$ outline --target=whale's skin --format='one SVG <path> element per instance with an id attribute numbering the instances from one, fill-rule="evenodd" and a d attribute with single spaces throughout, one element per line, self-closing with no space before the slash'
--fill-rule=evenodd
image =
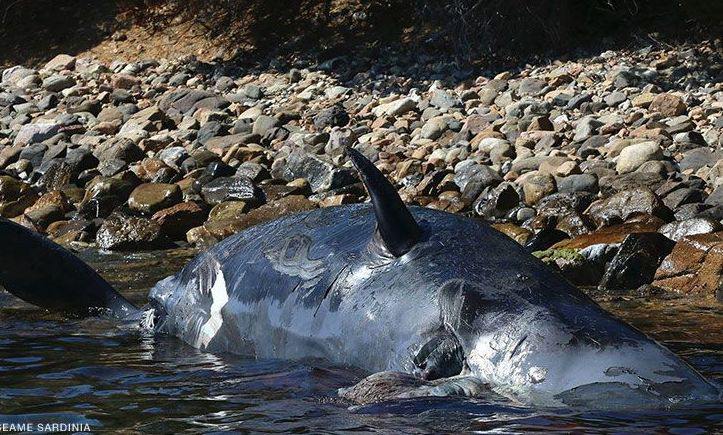
<path id="1" fill-rule="evenodd" d="M 610 314 L 513 241 L 479 220 L 425 208 L 409 207 L 422 230 L 422 239 L 407 253 L 397 258 L 385 254 L 374 241 L 375 218 L 371 205 L 361 204 L 326 208 L 284 217 L 246 230 L 227 239 L 195 258 L 181 272 L 158 283 L 149 295 L 156 312 L 156 330 L 178 336 L 188 344 L 204 350 L 283 359 L 320 358 L 374 372 L 388 370 L 417 373 L 413 357 L 438 331 L 452 331 L 464 350 L 466 372 L 490 384 L 494 390 L 521 402 L 545 405 L 656 406 L 699 400 L 719 400 L 719 391 L 673 353 Z"/>

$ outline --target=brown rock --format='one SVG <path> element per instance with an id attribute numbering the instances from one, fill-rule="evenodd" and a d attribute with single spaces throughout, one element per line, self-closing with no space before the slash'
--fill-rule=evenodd
<path id="1" fill-rule="evenodd" d="M 714 298 L 723 272 L 723 232 L 693 235 L 682 238 L 675 246 L 669 256 L 665 258 L 655 274 L 654 286 L 677 292 L 699 295 Z"/>
<path id="2" fill-rule="evenodd" d="M 21 222 L 24 225 L 39 231 L 45 231 L 48 225 L 56 221 L 64 219 L 65 214 L 73 208 L 63 193 L 59 191 L 53 191 L 42 196 L 30 207 L 25 210 Z"/>
<path id="3" fill-rule="evenodd" d="M 511 223 L 498 223 L 490 225 L 498 231 L 506 235 L 520 244 L 524 245 L 532 235 L 532 232 L 526 229 Z"/>
<path id="4" fill-rule="evenodd" d="M 21 215 L 25 209 L 33 205 L 38 198 L 38 196 L 34 191 L 30 185 L 21 181 L 8 176 L 0 176 L 0 216 L 9 218 L 13 218 Z"/>
<path id="5" fill-rule="evenodd" d="M 115 74 L 111 80 L 111 84 L 114 88 L 129 89 L 140 84 L 141 83 L 139 78 L 126 74 Z"/>
<path id="6" fill-rule="evenodd" d="M 653 100 L 649 108 L 650 111 L 657 112 L 666 117 L 671 117 L 681 115 L 687 111 L 687 107 L 681 98 L 675 95 L 667 93 L 663 93 L 656 96 Z"/>
<path id="7" fill-rule="evenodd" d="M 251 208 L 250 203 L 243 201 L 226 201 L 218 204 L 211 209 L 208 219 L 211 220 L 218 220 L 241 219 Z"/>
<path id="8" fill-rule="evenodd" d="M 554 245 L 553 249 L 567 248 L 570 249 L 583 249 L 589 246 L 597 244 L 614 244 L 621 243 L 627 235 L 634 233 L 640 233 L 655 232 L 664 222 L 659 219 L 652 219 L 646 222 L 629 222 L 617 225 L 602 228 L 596 231 L 587 234 L 583 234 L 572 239 L 561 241 Z"/>
<path id="9" fill-rule="evenodd" d="M 189 244 L 199 247 L 209 247 L 217 243 L 219 240 L 214 237 L 206 228 L 205 226 L 200 226 L 191 229 L 187 232 L 186 237 Z"/>
<path id="10" fill-rule="evenodd" d="M 63 245 L 68 245 L 74 242 L 79 241 L 87 243 L 93 241 L 94 233 L 93 226 L 91 222 L 84 220 L 71 220 L 69 221 L 58 221 L 54 222 L 47 227 L 46 231 L 49 237 L 56 243 Z"/>
<path id="11" fill-rule="evenodd" d="M 128 204 L 131 209 L 144 213 L 154 213 L 159 210 L 170 207 L 178 203 L 182 200 L 182 195 L 180 187 L 176 184 L 154 183 L 146 183 L 138 186 L 132 191 L 128 200 Z"/>
<path id="12" fill-rule="evenodd" d="M 227 219 L 211 220 L 205 223 L 204 227 L 212 237 L 220 240 L 252 226 L 277 218 L 294 213 L 315 209 L 317 204 L 300 195 L 292 195 L 264 205 L 258 208 L 253 210 L 237 219 Z"/>
<path id="13" fill-rule="evenodd" d="M 524 202 L 529 205 L 534 205 L 541 199 L 546 196 L 556 192 L 556 184 L 555 180 L 552 176 L 543 174 L 538 174 L 530 177 L 523 183 Z"/>
<path id="14" fill-rule="evenodd" d="M 180 240 L 185 239 L 188 231 L 193 228 L 202 225 L 208 214 L 207 209 L 200 204 L 195 202 L 184 202 L 171 207 L 160 210 L 153 214 L 151 219 L 160 225 L 162 233 L 174 240 Z"/>

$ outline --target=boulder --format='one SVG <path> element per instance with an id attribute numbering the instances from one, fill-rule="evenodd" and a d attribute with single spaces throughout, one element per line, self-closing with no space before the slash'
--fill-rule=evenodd
<path id="1" fill-rule="evenodd" d="M 655 274 L 653 285 L 670 291 L 710 298 L 714 298 L 719 287 L 721 278 L 723 274 L 723 232 L 693 235 L 684 237 L 678 241 L 670 254 L 665 258 Z"/>
<path id="2" fill-rule="evenodd" d="M 605 291 L 610 291 L 619 293 L 634 290 L 641 286 L 652 282 L 657 269 L 663 258 L 671 252 L 676 243 L 659 233 L 653 232 L 634 233 L 627 236 L 621 244 L 616 255 L 608 264 L 598 288 Z"/>
<path id="3" fill-rule="evenodd" d="M 208 214 L 207 208 L 196 202 L 185 202 L 163 209 L 154 213 L 151 219 L 159 225 L 162 233 L 172 240 L 184 240 L 188 231 L 203 224 Z"/>
<path id="4" fill-rule="evenodd" d="M 132 216 L 119 212 L 114 212 L 105 220 L 99 229 L 96 236 L 96 242 L 101 249 L 114 250 L 141 250 L 163 248 L 168 246 L 168 241 L 162 233 L 160 225 L 152 220 L 140 217 Z"/>
<path id="5" fill-rule="evenodd" d="M 262 190 L 257 187 L 251 180 L 245 177 L 221 177 L 215 179 L 204 185 L 201 189 L 201 194 L 207 203 L 215 205 L 225 201 L 244 201 L 254 205 L 264 203 L 265 198 Z"/>
<path id="6" fill-rule="evenodd" d="M 176 184 L 154 183 L 146 183 L 138 186 L 131 192 L 128 201 L 129 208 L 135 211 L 146 214 L 151 214 L 179 203 L 182 199 L 182 195 L 180 187 Z"/>
<path id="7" fill-rule="evenodd" d="M 606 199 L 599 200 L 591 204 L 585 212 L 593 221 L 599 227 L 601 227 L 628 220 L 632 216 L 640 214 L 645 214 L 657 216 L 665 220 L 671 220 L 671 212 L 663 203 L 654 192 L 648 188 L 642 187 L 638 188 L 622 191 Z"/>

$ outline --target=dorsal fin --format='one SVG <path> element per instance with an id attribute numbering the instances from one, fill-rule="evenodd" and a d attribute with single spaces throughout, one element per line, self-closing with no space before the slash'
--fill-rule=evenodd
<path id="1" fill-rule="evenodd" d="M 421 230 L 394 187 L 376 167 L 365 157 L 355 149 L 348 147 L 347 154 L 358 171 L 371 199 L 377 221 L 376 237 L 393 256 L 400 257 L 411 249 L 420 238 Z"/>

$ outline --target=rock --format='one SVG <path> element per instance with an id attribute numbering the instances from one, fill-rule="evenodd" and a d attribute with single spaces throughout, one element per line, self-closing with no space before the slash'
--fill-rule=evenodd
<path id="1" fill-rule="evenodd" d="M 693 235 L 713 233 L 723 230 L 723 225 L 718 221 L 708 217 L 702 217 L 700 218 L 693 218 L 681 221 L 672 222 L 662 226 L 658 231 L 670 239 L 677 242 L 684 237 Z"/>
<path id="2" fill-rule="evenodd" d="M 421 139 L 428 139 L 435 140 L 439 138 L 446 131 L 448 126 L 447 121 L 444 117 L 435 117 L 427 121 L 421 129 L 420 134 Z"/>
<path id="3" fill-rule="evenodd" d="M 663 156 L 660 146 L 655 142 L 644 142 L 628 146 L 621 151 L 617 161 L 616 168 L 617 172 L 621 174 L 631 172 L 637 169 L 643 164 L 652 160 L 660 160 Z"/>
<path id="4" fill-rule="evenodd" d="M 510 223 L 496 223 L 491 226 L 498 231 L 506 235 L 523 246 L 532 235 L 530 231 L 526 229 Z"/>
<path id="5" fill-rule="evenodd" d="M 243 177 L 221 177 L 213 180 L 203 186 L 201 190 L 201 194 L 206 202 L 214 205 L 226 201 L 244 201 L 253 204 L 262 204 L 265 200 L 263 191 L 256 186 L 250 179 Z"/>
<path id="6" fill-rule="evenodd" d="M 57 54 L 54 58 L 47 62 L 44 68 L 45 70 L 60 71 L 66 70 L 70 70 L 74 69 L 76 62 L 76 57 L 65 54 Z"/>
<path id="7" fill-rule="evenodd" d="M 489 189 L 486 193 L 481 194 L 474 203 L 474 209 L 477 214 L 488 219 L 500 218 L 504 216 L 511 210 L 519 205 L 520 199 L 518 192 L 511 183 L 503 183 L 493 189 Z"/>
<path id="8" fill-rule="evenodd" d="M 456 165 L 455 168 L 454 182 L 459 188 L 463 198 L 467 198 L 470 202 L 477 198 L 484 189 L 490 186 L 494 187 L 502 181 L 502 177 L 493 169 L 488 166 L 479 164 L 472 160 L 466 160 Z"/>
<path id="9" fill-rule="evenodd" d="M 185 240 L 187 232 L 193 228 L 202 225 L 208 215 L 208 210 L 200 204 L 196 202 L 184 202 L 155 212 L 151 218 L 155 222 L 160 226 L 161 232 L 171 240 Z"/>
<path id="10" fill-rule="evenodd" d="M 547 250 L 534 252 L 533 254 L 545 263 L 557 270 L 569 281 L 575 285 L 584 286 L 588 286 L 596 284 L 600 276 L 600 271 L 597 265 L 590 263 L 581 253 L 576 250 L 570 249 L 549 249 Z"/>
<path id="11" fill-rule="evenodd" d="M 441 89 L 436 89 L 431 92 L 430 104 L 441 109 L 448 109 L 454 107 L 459 107 L 462 105 L 460 100 L 446 91 Z"/>
<path id="12" fill-rule="evenodd" d="M 678 241 L 669 256 L 665 258 L 655 274 L 653 285 L 671 291 L 686 294 L 691 294 L 714 299 L 723 271 L 723 232 L 716 233 L 692 235 L 684 237 Z"/>
<path id="13" fill-rule="evenodd" d="M 281 124 L 278 118 L 264 115 L 260 115 L 254 122 L 252 130 L 252 134 L 263 136 L 269 129 L 280 126 Z"/>
<path id="14" fill-rule="evenodd" d="M 652 282 L 659 264 L 671 251 L 675 243 L 660 233 L 654 232 L 636 233 L 628 235 L 621 244 L 617 253 L 608 265 L 599 285 L 599 289 L 619 293 L 633 290 L 644 284 L 648 284 Z"/>
<path id="15" fill-rule="evenodd" d="M 522 187 L 524 194 L 524 202 L 528 205 L 533 205 L 546 196 L 556 192 L 557 188 L 554 177 L 548 175 L 538 174 L 527 178 Z"/>
<path id="16" fill-rule="evenodd" d="M 66 221 L 57 221 L 49 225 L 47 229 L 48 237 L 56 243 L 67 246 L 75 242 L 92 243 L 95 239 L 96 227 L 92 222 L 85 220 L 76 220 Z"/>
<path id="17" fill-rule="evenodd" d="M 358 181 L 354 170 L 347 168 L 339 168 L 319 156 L 304 151 L 300 149 L 296 149 L 290 154 L 286 160 L 286 164 L 280 173 L 272 171 L 272 175 L 278 178 L 282 178 L 289 182 L 299 178 L 303 178 L 309 181 L 312 191 L 316 193 L 342 187 L 354 183 Z"/>
<path id="18" fill-rule="evenodd" d="M 31 206 L 24 211 L 21 223 L 37 231 L 44 231 L 52 223 L 64 219 L 66 213 L 72 209 L 72 207 L 65 195 L 59 191 L 53 191 L 42 196 Z"/>
<path id="19" fill-rule="evenodd" d="M 606 104 L 611 107 L 615 107 L 627 100 L 627 96 L 622 92 L 616 91 L 607 95 L 604 99 Z"/>
<path id="20" fill-rule="evenodd" d="M 97 147 L 92 154 L 101 162 L 106 161 L 118 160 L 125 163 L 132 163 L 140 160 L 144 158 L 145 154 L 139 146 L 131 140 L 127 138 L 115 137 L 104 142 Z"/>
<path id="21" fill-rule="evenodd" d="M 579 120 L 575 128 L 575 134 L 573 138 L 574 142 L 582 142 L 591 137 L 595 134 L 600 127 L 604 125 L 603 123 L 591 117 L 586 117 Z"/>
<path id="22" fill-rule="evenodd" d="M 542 91 L 547 85 L 546 81 L 536 78 L 529 77 L 521 80 L 517 93 L 521 96 L 534 96 L 539 95 Z"/>
<path id="23" fill-rule="evenodd" d="M 414 109 L 417 105 L 413 99 L 409 98 L 403 98 L 384 104 L 382 104 L 372 109 L 372 113 L 377 117 L 388 116 L 399 116 L 404 114 Z"/>
<path id="24" fill-rule="evenodd" d="M 330 127 L 342 127 L 349 123 L 350 117 L 346 110 L 340 105 L 336 105 L 321 111 L 314 117 L 313 122 L 316 129 L 320 131 Z"/>
<path id="25" fill-rule="evenodd" d="M 620 192 L 608 198 L 594 202 L 585 212 L 593 221 L 599 227 L 606 226 L 627 220 L 631 217 L 638 214 L 645 214 L 657 216 L 665 220 L 670 220 L 671 216 L 671 212 L 654 193 L 648 188 L 641 187 Z"/>
<path id="26" fill-rule="evenodd" d="M 552 228 L 545 228 L 532 236 L 524 245 L 526 250 L 529 252 L 545 251 L 563 240 L 569 239 L 569 236 L 565 233 L 559 230 Z"/>
<path id="27" fill-rule="evenodd" d="M 249 203 L 242 201 L 226 201 L 218 204 L 211 209 L 208 220 L 234 220 L 241 219 L 251 208 Z"/>
<path id="28" fill-rule="evenodd" d="M 163 236 L 160 226 L 155 222 L 149 219 L 127 215 L 119 212 L 113 212 L 103 223 L 99 229 L 96 236 L 96 242 L 101 249 L 114 250 L 142 250 L 167 247 L 168 243 L 167 239 Z"/>
<path id="29" fill-rule="evenodd" d="M 687 111 L 687 107 L 681 98 L 675 95 L 666 93 L 663 93 L 658 95 L 653 99 L 649 109 L 652 112 L 657 112 L 666 117 L 671 117 L 681 115 Z"/>
<path id="30" fill-rule="evenodd" d="M 75 86 L 76 82 L 72 77 L 55 74 L 43 80 L 42 84 L 42 88 L 50 92 L 59 92 L 70 87 Z"/>
<path id="31" fill-rule="evenodd" d="M 128 206 L 133 210 L 141 213 L 150 214 L 177 204 L 182 200 L 181 188 L 175 184 L 153 183 L 146 183 L 136 187 L 131 193 L 128 200 Z"/>
<path id="32" fill-rule="evenodd" d="M 129 74 L 117 74 L 112 76 L 111 83 L 113 88 L 127 89 L 131 89 L 136 86 L 139 86 L 141 82 L 140 79 Z"/>
<path id="33" fill-rule="evenodd" d="M 598 178 L 595 174 L 586 173 L 588 174 L 573 174 L 557 180 L 557 187 L 559 192 L 564 193 L 587 192 L 592 193 L 596 193 L 599 191 Z"/>
<path id="34" fill-rule="evenodd" d="M 290 214 L 315 209 L 317 205 L 303 196 L 291 195 L 262 206 L 249 212 L 237 219 L 224 219 L 212 220 L 208 222 L 203 226 L 212 237 L 218 240 L 225 238 L 249 227 L 274 219 Z"/>
<path id="35" fill-rule="evenodd" d="M 23 125 L 15 138 L 14 144 L 18 145 L 33 144 L 39 143 L 51 138 L 60 132 L 60 125 L 52 123 L 36 123 L 32 124 Z"/>
<path id="36" fill-rule="evenodd" d="M 14 201 L 33 190 L 30 185 L 7 175 L 0 175 L 0 202 L 9 202 Z"/>
<path id="37" fill-rule="evenodd" d="M 635 233 L 640 233 L 655 232 L 662 226 L 663 222 L 659 221 L 637 222 L 631 222 L 602 228 L 590 233 L 581 235 L 569 240 L 564 240 L 555 244 L 552 248 L 579 249 L 584 249 L 594 245 L 600 244 L 604 245 L 619 244 L 630 234 Z"/>

